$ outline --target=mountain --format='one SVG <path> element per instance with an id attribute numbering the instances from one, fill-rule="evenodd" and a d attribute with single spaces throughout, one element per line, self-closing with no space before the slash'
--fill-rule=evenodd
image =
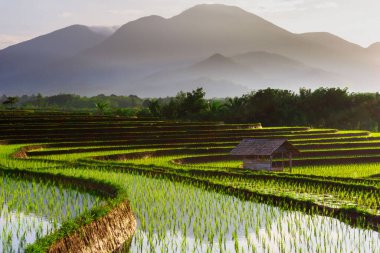
<path id="1" fill-rule="evenodd" d="M 284 88 L 296 90 L 302 86 L 316 87 L 329 85 L 331 86 L 338 82 L 343 82 L 343 78 L 335 74 L 308 66 L 295 60 L 276 54 L 265 52 L 250 52 L 244 54 L 228 57 L 219 54 L 215 54 L 199 62 L 188 67 L 171 70 L 160 71 L 134 84 L 129 87 L 130 91 L 137 94 L 143 92 L 142 88 L 147 88 L 145 94 L 152 96 L 159 93 L 159 96 L 174 95 L 177 91 L 176 87 L 183 87 L 187 89 L 194 89 L 202 85 L 210 97 L 218 97 L 235 96 L 251 90 L 265 88 L 269 86 L 276 88 Z"/>
<path id="2" fill-rule="evenodd" d="M 182 89 L 186 89 L 206 80 L 210 81 L 212 89 L 216 91 L 219 82 L 224 84 L 228 93 L 227 84 L 231 84 L 231 92 L 235 91 L 237 86 L 246 89 L 254 89 L 265 85 L 286 89 L 290 84 L 309 87 L 330 85 L 339 86 L 348 86 L 354 90 L 371 90 L 380 78 L 378 73 L 379 63 L 377 58 L 366 49 L 328 33 L 317 33 L 295 34 L 273 24 L 260 17 L 236 7 L 216 4 L 195 6 L 171 18 L 164 18 L 157 16 L 144 17 L 121 26 L 117 31 L 103 41 L 90 46 L 70 57 L 57 61 L 40 71 L 29 71 L 28 75 L 8 77 L 6 84 L 0 72 L 0 85 L 10 91 L 19 88 L 31 92 L 41 91 L 46 93 L 73 92 L 89 95 L 100 93 L 113 93 L 118 92 L 128 94 L 134 93 L 141 96 L 152 96 L 166 92 L 174 93 Z"/>
<path id="3" fill-rule="evenodd" d="M 114 32 L 120 28 L 119 26 L 113 26 L 109 27 L 105 26 L 90 26 L 88 28 L 97 34 L 102 34 L 106 37 L 104 38 L 111 36 Z"/>
<path id="4" fill-rule="evenodd" d="M 375 43 L 371 45 L 367 48 L 367 50 L 371 56 L 376 57 L 380 63 L 380 42 L 376 42 L 378 43 Z"/>
<path id="5" fill-rule="evenodd" d="M 262 19 L 239 8 L 221 5 L 198 5 L 184 12 L 177 16 L 167 19 L 157 16 L 149 16 L 129 23 L 121 27 L 116 33 L 103 43 L 91 51 L 91 55 L 106 55 L 109 59 L 122 61 L 155 62 L 164 60 L 177 62 L 180 59 L 199 59 L 211 55 L 211 52 L 226 54 L 234 54 L 243 50 L 251 49 L 253 40 L 257 44 L 262 44 L 274 36 L 279 38 L 289 36 L 288 32 Z"/>
<path id="6" fill-rule="evenodd" d="M 242 54 L 232 57 L 235 62 L 248 67 L 260 74 L 263 79 L 265 84 L 269 84 L 279 88 L 284 87 L 291 89 L 296 90 L 302 86 L 317 87 L 324 85 L 332 86 L 337 83 L 344 83 L 344 78 L 334 73 L 326 71 L 325 70 L 309 66 L 296 60 L 277 54 L 265 52 L 250 52 L 248 53 Z M 247 80 L 248 83 L 251 80 Z M 253 84 L 256 86 L 259 84 Z"/>
<path id="7" fill-rule="evenodd" d="M 11 83 L 17 82 L 21 76 L 35 72 L 43 72 L 52 64 L 75 56 L 82 51 L 92 47 L 104 41 L 112 33 L 104 28 L 91 28 L 80 25 L 73 25 L 36 38 L 9 47 L 0 51 L 0 76 L 1 88 L 9 77 Z M 30 83 L 34 83 L 32 79 Z"/>
<path id="8" fill-rule="evenodd" d="M 325 47 L 327 47 L 337 51 L 341 51 L 345 52 L 349 51 L 357 53 L 361 53 L 365 51 L 366 50 L 362 47 L 358 45 L 345 40 L 333 34 L 325 32 L 312 32 L 308 33 L 303 33 L 298 35 L 314 43 L 317 43 Z"/>
<path id="9" fill-rule="evenodd" d="M 228 58 L 220 54 L 215 54 L 204 60 L 192 66 L 187 70 L 192 74 L 197 75 L 220 76 L 226 75 L 227 76 L 235 76 L 236 79 L 240 76 L 244 76 L 250 70 L 243 65 L 241 65 L 230 58 Z"/>
<path id="10" fill-rule="evenodd" d="M 174 69 L 159 71 L 145 78 L 134 83 L 130 88 L 130 92 L 140 94 L 143 92 L 148 96 L 170 96 L 174 95 L 179 91 L 178 88 L 185 90 L 191 90 L 196 88 L 202 86 L 209 97 L 218 97 L 235 96 L 240 95 L 249 91 L 249 88 L 240 84 L 240 81 L 253 76 L 253 72 L 248 68 L 235 62 L 231 59 L 219 54 L 215 54 L 205 59 L 190 66 L 181 67 Z"/>

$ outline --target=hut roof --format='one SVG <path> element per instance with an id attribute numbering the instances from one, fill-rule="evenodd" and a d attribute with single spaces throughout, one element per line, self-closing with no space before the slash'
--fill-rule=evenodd
<path id="1" fill-rule="evenodd" d="M 275 153 L 281 148 L 285 148 L 286 152 L 290 152 L 294 154 L 298 154 L 299 152 L 297 148 L 296 148 L 285 139 L 243 139 L 230 153 L 231 155 L 242 156 L 269 156 Z"/>

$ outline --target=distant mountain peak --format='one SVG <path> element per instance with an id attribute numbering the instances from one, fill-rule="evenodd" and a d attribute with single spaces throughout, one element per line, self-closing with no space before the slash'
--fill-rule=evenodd
<path id="1" fill-rule="evenodd" d="M 200 67 L 205 67 L 214 66 L 212 67 L 219 66 L 228 66 L 236 64 L 232 59 L 228 58 L 223 55 L 219 53 L 216 53 L 204 60 L 195 65 L 195 66 Z"/>
<path id="2" fill-rule="evenodd" d="M 109 36 L 114 33 L 118 28 L 119 30 L 119 26 L 90 26 L 89 29 L 91 29 L 93 32 L 105 35 L 105 36 Z"/>
<path id="3" fill-rule="evenodd" d="M 87 49 L 92 47 L 104 41 L 108 37 L 105 34 L 96 32 L 84 25 L 72 25 L 32 39 L 9 47 L 0 51 L 0 77 L 13 75 L 16 77 L 22 76 L 28 73 L 32 73 L 43 70 L 51 65 L 75 56 Z"/>
<path id="4" fill-rule="evenodd" d="M 149 87 L 156 86 L 160 94 L 169 94 L 184 87 L 195 80 L 221 80 L 255 89 L 265 84 L 275 87 L 293 87 L 301 86 L 316 87 L 316 85 L 349 83 L 361 89 L 367 82 L 367 88 L 377 84 L 379 79 L 380 45 L 375 43 L 368 50 L 329 33 L 316 33 L 296 34 L 288 31 L 254 14 L 237 7 L 219 4 L 201 4 L 193 7 L 171 18 L 165 18 L 155 15 L 145 17 L 126 23 L 109 37 L 107 29 L 75 25 L 15 46 L 12 49 L 0 50 L 0 85 L 2 90 L 16 92 L 24 91 L 37 92 L 81 92 L 81 94 L 102 93 L 105 89 L 114 92 L 134 93 L 139 90 L 139 95 L 153 94 Z"/>
<path id="5" fill-rule="evenodd" d="M 380 49 L 380 42 L 378 42 L 371 44 L 368 48 L 368 49 L 372 49 L 377 48 L 375 49 Z"/>
<path id="6" fill-rule="evenodd" d="M 380 42 L 376 42 L 378 43 L 374 43 L 371 45 L 366 49 L 372 57 L 377 57 L 375 58 L 380 59 Z"/>
<path id="7" fill-rule="evenodd" d="M 216 53 L 214 54 L 207 59 L 207 61 L 230 61 L 230 59 L 229 59 L 223 55 L 219 53 Z"/>
<path id="8" fill-rule="evenodd" d="M 236 77 L 245 76 L 248 70 L 245 66 L 241 65 L 233 60 L 222 55 L 222 54 L 217 53 L 204 60 L 196 64 L 189 68 L 189 70 L 196 74 L 216 76 L 225 76 L 232 75 Z"/>
<path id="9" fill-rule="evenodd" d="M 182 14 L 187 13 L 202 11 L 236 11 L 249 13 L 239 7 L 235 6 L 228 5 L 222 4 L 198 4 L 184 11 Z"/>
<path id="10" fill-rule="evenodd" d="M 156 15 L 151 15 L 149 16 L 142 17 L 138 19 L 127 23 L 123 25 L 118 29 L 115 31 L 114 36 L 115 37 L 121 36 L 123 40 L 123 37 L 125 36 L 124 32 L 125 33 L 132 27 L 136 27 L 133 29 L 143 29 L 144 27 L 148 27 L 156 25 L 161 22 L 166 20 L 166 19 L 160 16 Z"/>
<path id="11" fill-rule="evenodd" d="M 157 15 L 148 15 L 150 16 L 146 16 L 139 19 L 137 20 L 144 21 L 154 21 L 161 20 L 165 20 L 165 18 L 161 16 Z"/>
<path id="12" fill-rule="evenodd" d="M 144 24 L 149 24 L 166 20 L 164 17 L 157 15 L 148 15 L 150 16 L 145 16 L 135 20 L 127 23 L 120 27 L 122 28 L 118 30 L 120 30 L 126 28 L 132 24 L 137 24 L 135 23 Z"/>
<path id="13" fill-rule="evenodd" d="M 201 4 L 190 8 L 184 11 L 177 16 L 175 17 L 196 17 L 211 18 L 215 16 L 222 16 L 227 17 L 225 16 L 236 17 L 241 17 L 246 16 L 255 17 L 261 20 L 265 20 L 252 13 L 246 11 L 240 8 L 240 7 L 221 4 Z"/>

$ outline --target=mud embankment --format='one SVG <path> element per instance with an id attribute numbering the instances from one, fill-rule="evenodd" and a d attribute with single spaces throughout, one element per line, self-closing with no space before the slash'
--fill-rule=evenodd
<path id="1" fill-rule="evenodd" d="M 47 252 L 52 253 L 61 253 L 74 252 L 87 253 L 116 252 L 127 246 L 126 243 L 130 242 L 136 229 L 137 223 L 128 201 L 126 201 L 121 203 L 105 216 L 82 227 L 74 233 L 63 238 L 52 245 Z"/>

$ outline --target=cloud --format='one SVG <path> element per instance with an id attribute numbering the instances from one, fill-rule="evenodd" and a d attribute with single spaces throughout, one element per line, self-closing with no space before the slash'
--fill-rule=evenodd
<path id="1" fill-rule="evenodd" d="M 67 18 L 72 16 L 74 14 L 71 12 L 62 12 L 59 16 L 63 18 Z"/>
<path id="2" fill-rule="evenodd" d="M 279 12 L 292 11 L 296 11 L 305 10 L 304 4 L 309 0 L 281 0 L 283 1 L 277 0 L 266 0 L 268 1 L 263 1 L 257 5 L 261 12 L 262 11 L 267 12 Z"/>
<path id="3" fill-rule="evenodd" d="M 32 36 L 13 35 L 8 34 L 0 34 L 0 49 L 3 49 L 7 47 L 21 42 L 32 38 Z"/>
<path id="4" fill-rule="evenodd" d="M 267 0 L 259 3 L 258 2 L 258 7 L 260 11 L 267 12 L 282 12 L 299 11 L 303 11 L 311 9 L 318 9 L 335 8 L 339 6 L 335 1 L 328 1 L 306 0 Z"/>
<path id="5" fill-rule="evenodd" d="M 92 29 L 91 30 L 97 33 L 103 34 L 108 36 L 115 32 L 120 26 L 113 26 L 109 27 L 105 26 L 92 26 L 88 28 Z"/>
<path id="6" fill-rule="evenodd" d="M 113 9 L 106 11 L 111 14 L 117 15 L 130 16 L 142 15 L 145 13 L 141 10 L 135 9 Z"/>
<path id="7" fill-rule="evenodd" d="M 339 5 L 335 2 L 324 2 L 316 4 L 315 3 L 315 8 L 320 9 L 335 8 L 339 7 Z"/>

